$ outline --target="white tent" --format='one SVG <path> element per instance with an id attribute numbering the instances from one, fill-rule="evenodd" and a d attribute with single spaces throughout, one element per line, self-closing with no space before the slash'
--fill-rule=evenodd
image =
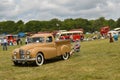
<path id="1" fill-rule="evenodd" d="M 113 30 L 118 31 L 120 32 L 120 28 L 116 28 Z"/>

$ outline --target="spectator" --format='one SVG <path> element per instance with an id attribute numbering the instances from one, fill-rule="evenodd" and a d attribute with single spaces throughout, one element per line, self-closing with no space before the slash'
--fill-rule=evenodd
<path id="1" fill-rule="evenodd" d="M 27 44 L 31 42 L 29 37 L 26 37 L 25 42 L 25 44 Z"/>
<path id="2" fill-rule="evenodd" d="M 4 36 L 3 45 L 3 51 L 6 50 L 7 52 L 7 40 Z"/>
<path id="3" fill-rule="evenodd" d="M 114 33 L 113 37 L 114 39 L 114 41 L 118 41 L 118 34 Z"/>
<path id="4" fill-rule="evenodd" d="M 70 39 L 72 43 L 73 41 L 73 35 L 70 35 Z"/>
<path id="5" fill-rule="evenodd" d="M 77 38 L 74 48 L 75 52 L 79 52 L 80 50 L 80 42 Z"/>
<path id="6" fill-rule="evenodd" d="M 84 36 L 82 35 L 80 39 L 82 42 L 84 40 Z"/>
<path id="7" fill-rule="evenodd" d="M 20 38 L 17 38 L 16 43 L 17 41 L 17 45 L 19 45 Z"/>
<path id="8" fill-rule="evenodd" d="M 65 40 L 65 37 L 63 36 L 60 37 L 61 40 Z"/>
<path id="9" fill-rule="evenodd" d="M 21 37 L 20 39 L 20 45 L 22 45 L 22 41 L 23 41 Z"/>
<path id="10" fill-rule="evenodd" d="M 80 47 L 80 41 L 77 39 L 74 45 L 72 51 L 71 49 L 70 55 L 71 55 L 75 52 L 79 52 L 80 50 L 81 45 Z"/>
<path id="11" fill-rule="evenodd" d="M 109 42 L 112 43 L 113 42 L 113 38 L 110 32 L 109 35 L 109 40 L 110 38 Z"/>

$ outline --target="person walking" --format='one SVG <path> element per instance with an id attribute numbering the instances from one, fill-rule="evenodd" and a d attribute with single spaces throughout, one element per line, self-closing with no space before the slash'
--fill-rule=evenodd
<path id="1" fill-rule="evenodd" d="M 7 51 L 7 40 L 4 36 L 3 45 L 3 51 Z"/>

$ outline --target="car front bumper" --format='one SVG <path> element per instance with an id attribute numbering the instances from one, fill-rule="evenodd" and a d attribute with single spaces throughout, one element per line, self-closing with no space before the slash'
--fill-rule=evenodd
<path id="1" fill-rule="evenodd" d="M 12 61 L 19 62 L 31 62 L 37 60 L 34 58 L 30 58 L 32 59 L 12 59 Z"/>

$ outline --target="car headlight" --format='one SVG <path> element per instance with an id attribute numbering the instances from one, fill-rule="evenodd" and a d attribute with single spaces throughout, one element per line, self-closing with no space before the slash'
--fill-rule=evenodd
<path id="1" fill-rule="evenodd" d="M 27 51 L 26 54 L 29 55 L 30 55 L 30 51 Z"/>
<path id="2" fill-rule="evenodd" d="M 13 53 L 13 59 L 14 59 L 18 58 L 16 57 L 17 53 L 15 50 Z"/>
<path id="3" fill-rule="evenodd" d="M 28 60 L 30 57 L 30 51 L 27 51 L 26 54 L 27 54 L 26 57 Z"/>

